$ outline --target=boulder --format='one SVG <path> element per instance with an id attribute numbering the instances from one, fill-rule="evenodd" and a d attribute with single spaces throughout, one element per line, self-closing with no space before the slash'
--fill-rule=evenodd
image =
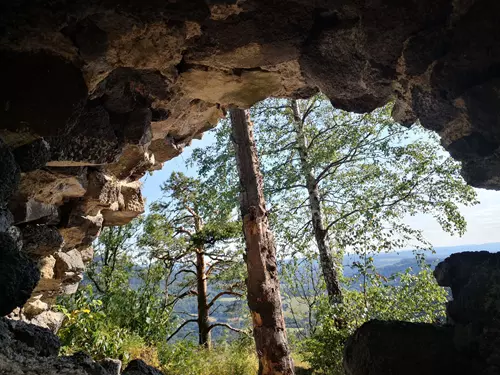
<path id="1" fill-rule="evenodd" d="M 49 329 L 38 327 L 38 326 L 21 321 L 8 320 L 9 330 L 10 330 L 14 339 L 21 342 L 29 347 L 34 349 L 37 354 L 41 356 L 56 356 L 58 355 L 61 344 L 57 336 L 55 336 Z"/>
<path id="2" fill-rule="evenodd" d="M 24 315 L 30 319 L 44 312 L 45 311 L 49 310 L 50 306 L 45 302 L 44 303 L 41 299 L 42 295 L 38 295 L 38 296 L 30 298 L 23 307 L 22 311 Z"/>
<path id="3" fill-rule="evenodd" d="M 500 253 L 480 252 L 466 252 L 454 254 L 447 258 L 436 267 L 434 274 L 439 285 L 451 288 L 453 299 L 447 304 L 447 314 L 455 326 L 454 343 L 459 350 L 470 355 L 478 355 L 487 366 L 486 374 L 500 372 L 500 340 L 498 334 L 500 327 L 499 317 L 500 313 L 500 291 L 498 287 L 500 283 Z"/>
<path id="4" fill-rule="evenodd" d="M 32 320 L 31 318 L 31 323 L 44 328 L 48 329 L 55 334 L 57 333 L 66 318 L 62 312 L 57 312 L 48 310 L 36 315 Z"/>
<path id="5" fill-rule="evenodd" d="M 164 375 L 162 372 L 155 368 L 146 364 L 145 362 L 139 359 L 136 359 L 131 361 L 125 370 L 123 371 L 122 375 Z"/>
<path id="6" fill-rule="evenodd" d="M 347 375 L 384 375 L 389 374 L 422 375 L 434 375 L 451 374 L 462 375 L 479 374 L 480 367 L 473 361 L 462 357 L 453 345 L 453 327 L 442 327 L 430 324 L 425 324 L 391 321 L 382 321 L 374 320 L 363 324 L 351 337 L 346 344 L 344 359 L 344 368 Z"/>
<path id="7" fill-rule="evenodd" d="M 109 374 L 110 375 L 120 375 L 121 373 L 122 363 L 120 360 L 108 358 L 102 359 L 104 360 L 99 361 L 99 363 Z"/>

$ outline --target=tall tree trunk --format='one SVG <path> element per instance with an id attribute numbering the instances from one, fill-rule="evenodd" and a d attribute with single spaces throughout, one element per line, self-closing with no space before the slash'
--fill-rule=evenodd
<path id="1" fill-rule="evenodd" d="M 282 308 L 275 252 L 275 243 L 271 232 L 269 228 L 259 164 L 253 134 L 252 125 L 246 112 L 240 109 L 234 109 L 230 111 L 232 126 L 232 133 L 240 181 L 240 205 L 243 221 L 243 228 L 246 244 L 246 261 L 248 273 L 247 283 L 248 303 L 251 312 L 253 324 L 253 330 L 259 362 L 259 375 L 294 375 L 294 368 L 288 345 Z"/>
<path id="2" fill-rule="evenodd" d="M 196 264 L 197 286 L 198 323 L 199 337 L 199 345 L 210 348 L 211 344 L 211 338 L 209 326 L 209 319 L 208 296 L 207 284 L 206 265 L 204 253 L 204 248 L 196 249 Z M 198 233 L 202 230 L 203 224 L 197 212 L 193 216 L 195 227 L 195 232 Z"/>
<path id="3" fill-rule="evenodd" d="M 315 238 L 319 251 L 322 273 L 326 283 L 327 291 L 331 303 L 339 303 L 342 299 L 342 294 L 337 273 L 329 246 L 329 239 L 328 232 L 325 228 L 323 222 L 318 184 L 315 177 L 309 160 L 307 140 L 304 131 L 304 124 L 299 112 L 298 104 L 296 100 L 291 100 L 294 120 L 294 126 L 296 133 L 296 140 L 301 163 L 301 169 L 306 181 L 306 185 L 309 196 L 309 206 Z"/>
<path id="4" fill-rule="evenodd" d="M 197 282 L 197 286 L 198 318 L 199 344 L 207 348 L 211 347 L 211 341 L 209 325 L 209 315 L 207 295 L 207 285 L 206 264 L 204 254 L 202 249 L 199 249 L 196 254 L 197 260 L 196 264 Z"/>

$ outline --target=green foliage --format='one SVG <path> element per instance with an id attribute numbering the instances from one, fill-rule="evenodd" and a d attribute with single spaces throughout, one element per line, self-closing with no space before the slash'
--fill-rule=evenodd
<path id="1" fill-rule="evenodd" d="M 165 340 L 172 325 L 172 312 L 161 284 L 166 272 L 163 264 L 158 262 L 141 262 L 141 257 L 135 246 L 137 240 L 136 235 L 142 225 L 142 220 L 136 220 L 125 226 L 105 228 L 95 247 L 95 258 L 86 273 L 91 283 L 80 288 L 76 294 L 59 298 L 58 307 L 67 317 L 59 333 L 63 344 L 63 350 L 68 353 L 82 350 L 96 357 L 118 357 L 128 361 L 132 353 L 137 353 L 158 341 Z M 133 280 L 136 284 L 130 285 Z"/>
<path id="2" fill-rule="evenodd" d="M 463 181 L 460 172 L 460 164 L 454 161 L 441 147 L 436 135 L 415 124 L 409 129 L 394 122 L 390 116 L 391 106 L 384 107 L 367 114 L 359 115 L 334 109 L 326 98 L 318 96 L 305 101 L 299 101 L 299 109 L 303 119 L 308 155 L 308 164 L 312 167 L 320 192 L 323 219 L 332 239 L 331 247 L 339 251 L 347 250 L 361 252 L 368 248 L 373 251 L 389 251 L 411 246 L 430 247 L 420 231 L 405 224 L 404 218 L 419 213 L 429 214 L 434 217 L 444 230 L 452 234 L 463 234 L 467 226 L 458 209 L 458 204 L 470 205 L 476 203 L 474 190 Z M 305 179 L 300 170 L 300 161 L 298 155 L 290 105 L 287 100 L 269 100 L 253 108 L 255 126 L 263 162 L 264 176 L 270 201 L 273 206 L 273 222 L 281 240 L 285 243 L 294 243 L 299 250 L 309 251 L 312 235 Z"/>
<path id="3" fill-rule="evenodd" d="M 102 359 L 106 357 L 117 358 L 122 359 L 125 363 L 132 359 L 130 353 L 132 350 L 145 346 L 143 339 L 138 335 L 125 328 L 116 325 L 109 317 L 104 310 L 102 301 L 94 298 L 91 288 L 87 288 L 77 292 L 72 298 L 63 305 L 58 305 L 57 309 L 65 314 L 66 318 L 63 327 L 59 330 L 58 334 L 62 344 L 61 353 L 67 355 L 80 351 L 84 351 L 97 359 Z"/>
<path id="4" fill-rule="evenodd" d="M 417 124 L 406 128 L 394 122 L 390 116 L 391 106 L 387 105 L 368 114 L 356 114 L 334 109 L 326 97 L 318 95 L 310 99 L 298 101 L 299 110 L 303 121 L 308 155 L 307 163 L 312 169 L 320 191 L 322 217 L 332 240 L 330 247 L 338 252 L 349 250 L 360 252 L 369 247 L 373 251 L 391 251 L 411 246 L 425 248 L 431 247 L 420 231 L 405 224 L 405 217 L 421 213 L 433 216 L 444 230 L 452 234 L 463 234 L 467 225 L 457 206 L 477 204 L 474 190 L 465 183 L 460 174 L 460 164 L 454 161 L 442 148 L 436 135 Z M 267 201 L 270 208 L 270 217 L 282 256 L 299 251 L 307 254 L 313 245 L 313 232 L 311 228 L 311 217 L 305 180 L 297 147 L 297 136 L 290 99 L 268 99 L 253 106 L 251 113 L 263 174 Z M 214 131 L 216 140 L 214 146 L 194 150 L 190 163 L 197 166 L 201 180 L 219 194 L 219 202 L 236 208 L 238 183 L 230 136 L 230 124 L 224 120 Z"/>
<path id="5" fill-rule="evenodd" d="M 203 228 L 192 236 L 191 240 L 194 246 L 202 246 L 208 247 L 216 245 L 218 242 L 236 238 L 240 237 L 242 229 L 240 221 L 231 221 L 229 222 L 210 222 L 205 224 Z"/>
<path id="6" fill-rule="evenodd" d="M 283 262 L 280 268 L 286 317 L 290 337 L 301 358 L 308 361 L 313 370 L 321 374 L 341 374 L 343 344 L 356 328 L 371 319 L 435 322 L 443 318 L 446 292 L 436 284 L 429 268 L 420 257 L 418 273 L 411 270 L 387 278 L 378 273 L 373 261 L 376 254 L 406 247 L 430 248 L 422 232 L 405 224 L 405 217 L 422 213 L 432 216 L 447 233 L 463 234 L 467 225 L 457 207 L 476 203 L 475 192 L 460 178 L 460 166 L 441 149 L 436 136 L 416 124 L 409 129 L 392 122 L 390 105 L 363 116 L 334 109 L 326 98 L 319 96 L 299 102 L 308 157 L 306 162 L 314 175 L 320 195 L 321 217 L 330 234 L 330 246 L 339 265 L 345 252 L 356 253 L 359 259 L 354 263 L 357 273 L 352 279 L 340 278 L 345 287 L 343 303 L 332 306 L 327 301 L 317 259 L 305 178 L 297 149 L 297 133 L 290 101 L 278 99 L 264 100 L 251 110 L 260 154 L 270 218 Z M 229 121 L 223 120 L 215 131 L 215 144 L 204 149 L 194 149 L 190 163 L 198 168 L 199 179 L 174 172 L 162 186 L 164 198 L 152 204 L 150 214 L 125 226 L 104 229 L 95 247 L 97 256 L 86 274 L 92 282 L 73 296 L 61 298 L 59 308 L 68 318 L 59 332 L 65 354 L 83 350 L 97 358 L 112 357 L 128 360 L 139 356 L 171 375 L 249 375 L 258 372 L 253 340 L 243 337 L 235 341 L 221 340 L 209 351 L 186 339 L 171 343 L 165 341 L 185 319 L 192 321 L 195 317 L 186 312 L 173 311 L 181 298 L 194 295 L 199 271 L 196 266 L 200 254 L 206 262 L 206 278 L 209 282 L 210 299 L 225 291 L 233 298 L 243 291 L 245 268 L 241 258 L 241 222 L 237 219 L 238 181 Z M 220 306 L 221 298 L 208 303 L 213 314 Z"/>
<path id="7" fill-rule="evenodd" d="M 161 346 L 160 352 L 160 356 L 162 363 L 162 368 L 166 374 L 173 375 L 254 375 L 257 373 L 258 363 L 255 353 L 255 348 L 253 340 L 243 336 L 238 340 L 229 343 L 223 341 L 217 342 L 211 350 L 204 349 L 190 342 L 182 341 L 175 344 Z"/>
<path id="8" fill-rule="evenodd" d="M 129 275 L 133 266 L 131 255 L 133 251 L 134 238 L 138 230 L 142 224 L 141 218 L 134 220 L 125 226 L 113 227 L 106 227 L 101 233 L 94 247 L 95 253 L 95 261 L 90 264 L 86 271 L 87 277 L 91 280 L 95 287 L 100 293 L 104 294 L 109 290 L 115 289 L 127 283 Z"/>
<path id="9" fill-rule="evenodd" d="M 320 374 L 344 374 L 342 367 L 343 348 L 348 337 L 360 326 L 365 322 L 372 319 L 433 323 L 442 321 L 445 317 L 445 303 L 447 299 L 446 291 L 437 285 L 429 267 L 422 263 L 420 272 L 414 273 L 410 268 L 403 273 L 394 275 L 387 279 L 376 273 L 369 274 L 369 283 L 361 283 L 358 290 L 345 290 L 344 303 L 331 306 L 324 297 L 315 309 L 318 326 L 314 333 L 299 344 L 299 349 L 314 370 Z"/>

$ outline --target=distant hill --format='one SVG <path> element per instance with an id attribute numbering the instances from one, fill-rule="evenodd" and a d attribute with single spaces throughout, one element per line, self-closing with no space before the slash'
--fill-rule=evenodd
<path id="1" fill-rule="evenodd" d="M 374 256 L 374 263 L 379 273 L 387 277 L 395 273 L 402 272 L 411 267 L 416 272 L 420 271 L 414 255 L 410 249 L 397 252 L 385 253 L 378 254 Z M 235 327 L 240 328 L 249 324 L 248 312 L 246 308 L 246 301 L 230 297 L 230 298 L 221 298 L 219 307 L 212 311 L 211 320 L 221 323 L 228 323 Z M 489 243 L 487 244 L 466 245 L 447 247 L 441 247 L 435 248 L 435 253 L 427 252 L 426 257 L 427 263 L 434 267 L 441 261 L 452 254 L 465 251 L 481 251 L 500 252 L 500 243 Z M 188 317 L 196 317 L 197 307 L 195 298 L 187 298 L 180 301 L 176 306 L 176 311 L 183 312 Z M 361 261 L 360 257 L 354 254 L 348 254 L 344 257 L 343 264 L 344 275 L 348 277 L 352 276 L 356 271 L 351 267 L 354 261 Z M 183 328 L 175 340 L 191 334 L 193 339 L 196 339 L 196 325 L 191 324 Z M 285 319 L 289 327 L 295 327 L 295 322 L 290 318 L 289 305 L 294 301 L 284 300 L 284 307 Z M 223 329 L 217 328 L 212 333 L 214 338 L 222 337 L 220 336 L 226 334 L 232 337 L 235 333 L 229 333 Z M 129 281 L 132 288 L 137 289 L 141 284 L 141 280 L 136 278 L 132 278 Z M 209 294 L 214 295 L 218 292 L 209 285 Z M 312 285 L 304 285 L 305 289 L 308 290 Z M 314 266 L 319 268 L 319 263 Z M 182 284 L 182 279 L 177 282 Z M 281 286 L 286 289 L 286 284 Z M 85 279 L 84 284 L 89 283 Z"/>
<path id="2" fill-rule="evenodd" d="M 403 250 L 398 252 L 384 253 L 378 254 L 374 256 L 374 264 L 382 275 L 387 276 L 397 272 L 404 272 L 407 268 L 411 267 L 416 270 L 418 270 L 417 262 L 415 261 L 415 257 L 412 250 Z M 452 254 L 467 251 L 479 251 L 500 252 L 500 243 L 496 243 L 479 244 L 442 247 L 438 247 L 434 249 L 434 253 L 428 252 L 425 253 L 427 263 L 434 267 L 441 261 Z M 344 258 L 343 263 L 345 276 L 350 276 L 355 272 L 351 267 L 354 261 L 360 261 L 360 257 L 354 254 L 347 254 Z"/>

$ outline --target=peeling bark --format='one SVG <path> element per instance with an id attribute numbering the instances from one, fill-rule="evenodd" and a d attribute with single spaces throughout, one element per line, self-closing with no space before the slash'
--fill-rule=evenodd
<path id="1" fill-rule="evenodd" d="M 253 330 L 259 362 L 259 375 L 294 375 L 294 368 L 287 341 L 284 318 L 282 309 L 277 267 L 276 263 L 274 238 L 269 228 L 264 196 L 262 177 L 259 168 L 259 163 L 254 140 L 252 125 L 246 112 L 240 109 L 234 109 L 230 111 L 232 126 L 232 134 L 240 180 L 240 205 L 243 221 L 243 228 L 246 244 L 246 261 L 248 273 L 247 283 L 248 303 L 251 312 L 253 323 Z"/>
<path id="2" fill-rule="evenodd" d="M 199 344 L 209 349 L 211 345 L 211 340 L 209 320 L 209 311 L 207 297 L 207 285 L 206 264 L 204 254 L 201 248 L 196 253 L 197 261 L 196 266 L 197 280 L 198 320 L 199 340 Z"/>
<path id="3" fill-rule="evenodd" d="M 339 284 L 337 270 L 336 270 L 329 245 L 329 239 L 328 232 L 325 228 L 322 218 L 319 189 L 316 179 L 309 161 L 307 142 L 304 132 L 304 125 L 300 115 L 296 100 L 291 100 L 296 136 L 297 146 L 300 158 L 302 172 L 305 179 L 309 197 L 309 205 L 314 233 L 320 257 L 320 264 L 323 276 L 325 280 L 330 303 L 339 303 L 342 299 L 342 292 Z"/>

